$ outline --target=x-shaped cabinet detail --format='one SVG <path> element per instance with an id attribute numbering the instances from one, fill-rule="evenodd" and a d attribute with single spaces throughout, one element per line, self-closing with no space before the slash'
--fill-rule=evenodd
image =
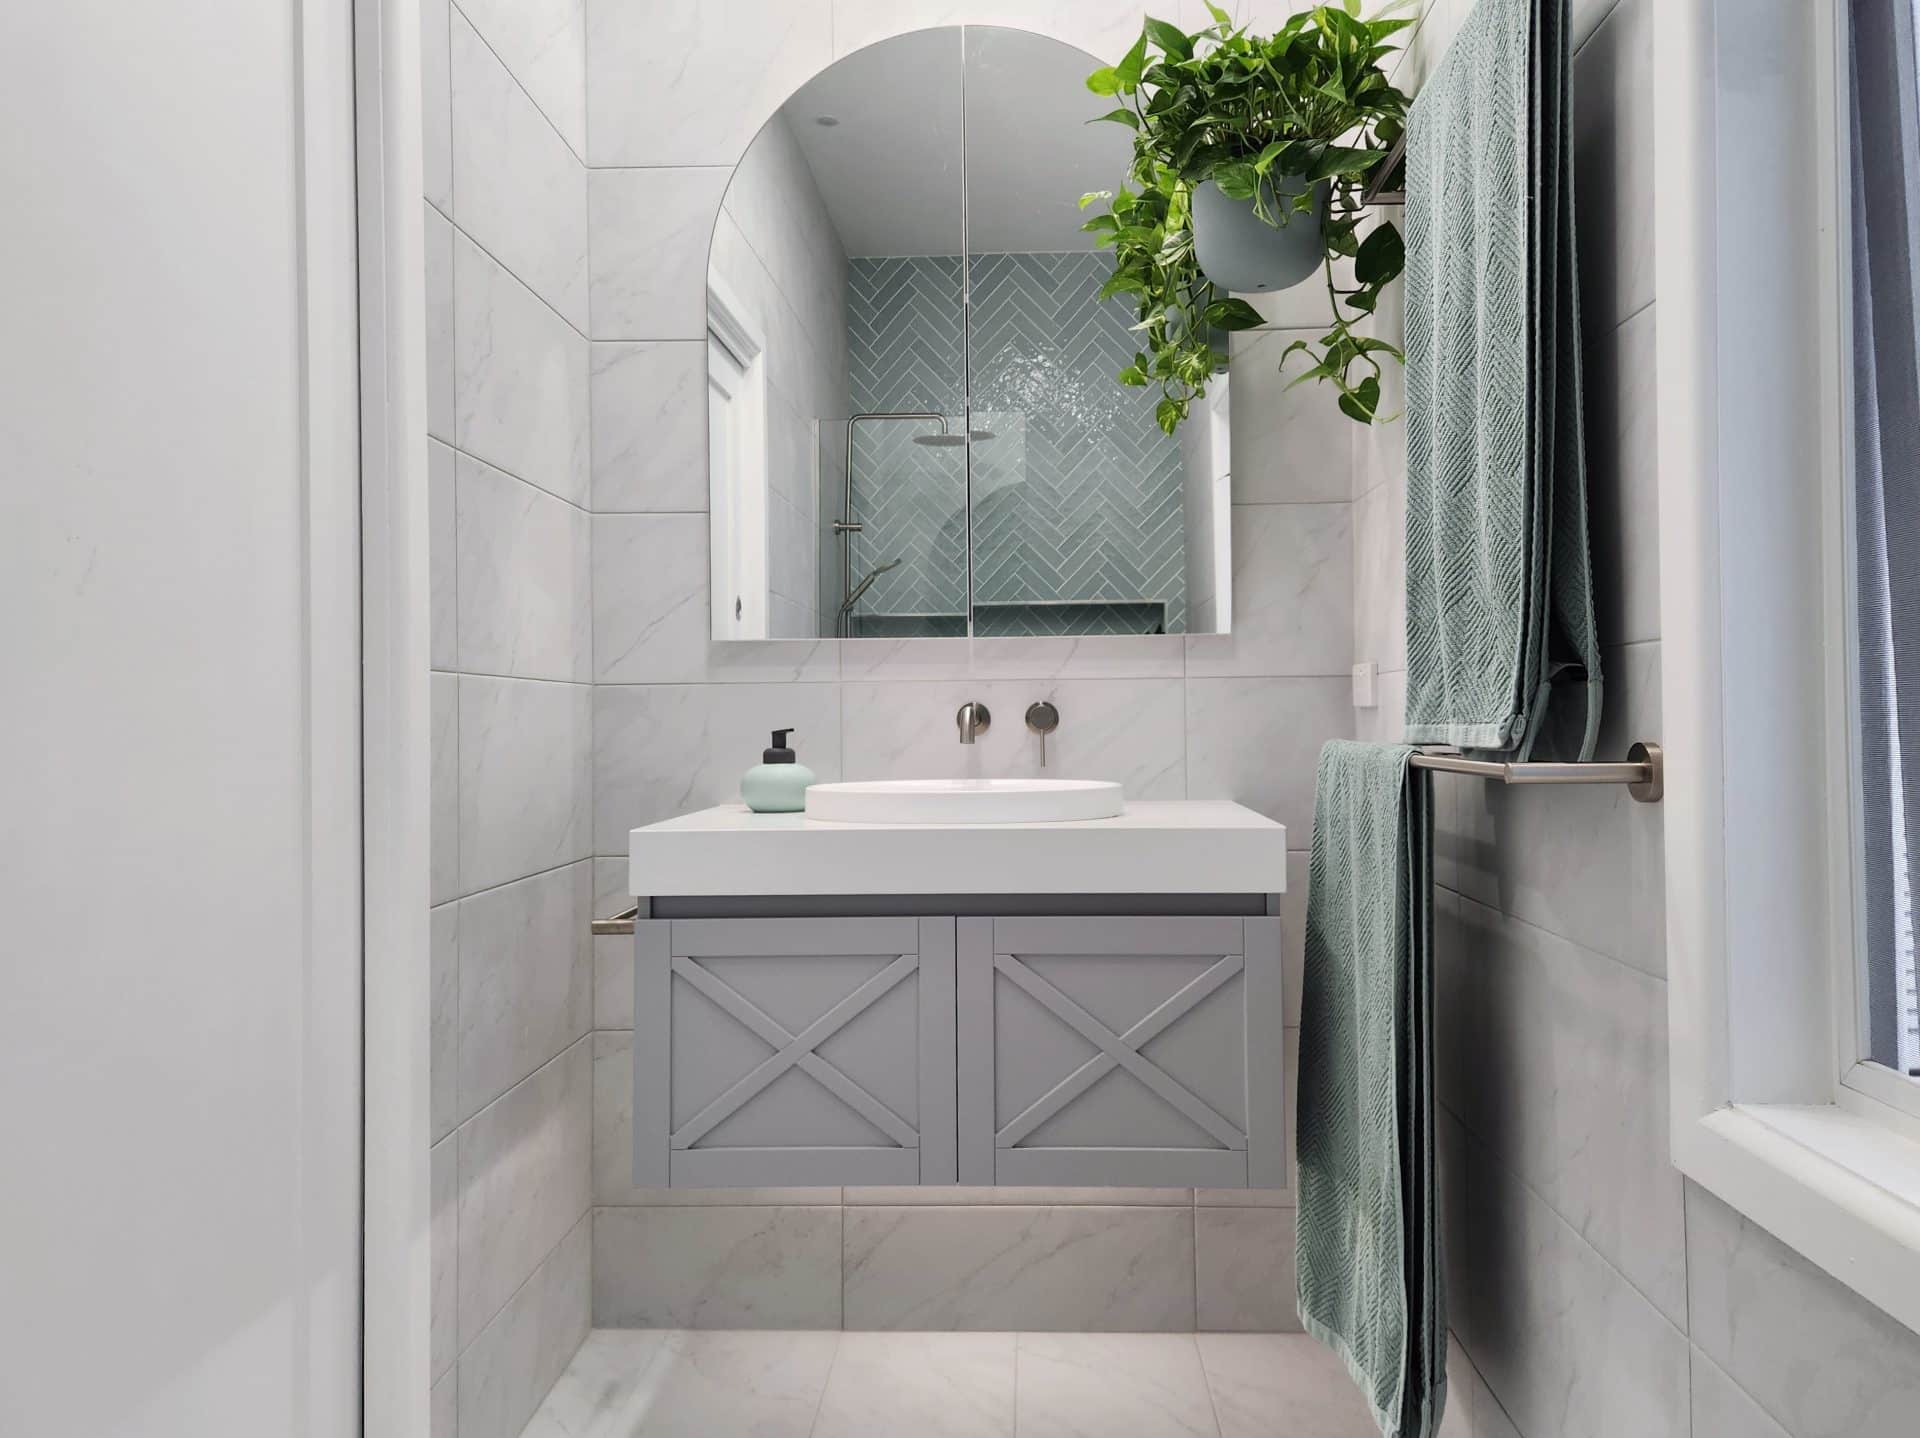
<path id="1" fill-rule="evenodd" d="M 951 919 L 843 918 L 659 920 L 637 923 L 634 1125 L 636 1183 L 677 1187 L 900 1185 L 953 1182 L 955 1161 L 953 928 Z"/>

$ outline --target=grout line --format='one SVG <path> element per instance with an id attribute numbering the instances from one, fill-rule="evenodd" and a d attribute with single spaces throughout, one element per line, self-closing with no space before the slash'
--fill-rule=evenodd
<path id="1" fill-rule="evenodd" d="M 465 21 L 511 81 L 533 107 L 535 111 L 559 139 L 569 154 L 583 170 L 587 168 L 586 162 L 540 103 L 531 93 L 481 28 L 465 11 L 459 0 L 449 0 L 449 15 L 457 14 Z M 583 66 L 582 85 L 583 125 L 585 117 L 585 71 L 583 42 Z M 449 85 L 450 107 L 453 88 L 451 66 L 449 62 Z M 583 9 L 583 40 L 585 18 Z"/>
<path id="2" fill-rule="evenodd" d="M 560 685 L 577 688 L 590 688 L 597 687 L 593 680 L 555 679 L 536 676 L 507 674 L 468 669 L 431 669 L 429 673 L 458 678 L 464 677 L 521 683 Z"/>
<path id="3" fill-rule="evenodd" d="M 477 238 L 459 220 L 450 220 L 453 229 L 514 283 L 524 290 L 563 324 L 581 341 L 590 346 L 594 341 L 548 299 Z M 589 380 L 591 376 L 590 351 L 589 353 Z M 591 289 L 591 274 L 589 269 L 589 293 Z M 456 311 L 458 302 L 456 283 Z"/>
<path id="4" fill-rule="evenodd" d="M 544 1253 L 515 1289 L 487 1319 L 469 1343 L 458 1349 L 454 1360 L 440 1377 L 456 1372 L 461 1362 L 505 1311 L 535 1279 L 583 1223 L 590 1223 L 593 1210 L 590 1204 L 552 1247 Z M 589 1316 L 589 1333 L 593 1329 Z"/>
<path id="5" fill-rule="evenodd" d="M 1452 1107 L 1440 1103 L 1441 1107 L 1459 1124 L 1469 1149 L 1478 1148 L 1501 1174 L 1542 1205 L 1553 1221 L 1557 1223 L 1646 1305 L 1647 1309 L 1683 1341 L 1690 1343 L 1690 1337 L 1640 1285 L 1622 1271 L 1612 1258 L 1570 1222 L 1562 1212 L 1525 1176 L 1518 1172 L 1492 1144 L 1478 1135 Z M 1683 1188 L 1683 1246 L 1684 1250 L 1684 1192 Z"/>
<path id="6" fill-rule="evenodd" d="M 455 456 L 469 460 L 531 489 L 539 496 L 559 502 L 589 520 L 595 516 L 590 508 L 554 491 L 548 487 L 462 448 L 457 444 L 429 435 L 431 440 L 452 452 Z"/>

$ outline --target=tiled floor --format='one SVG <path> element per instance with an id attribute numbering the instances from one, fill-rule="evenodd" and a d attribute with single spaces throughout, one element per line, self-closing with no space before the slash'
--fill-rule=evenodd
<path id="1" fill-rule="evenodd" d="M 1310 1338 L 1295 1334 L 1079 1334 L 678 1331 L 602 1329 L 593 1333 L 525 1430 L 522 1438 L 1083 1438 L 1377 1438 L 1377 1433 L 1339 1360 Z"/>

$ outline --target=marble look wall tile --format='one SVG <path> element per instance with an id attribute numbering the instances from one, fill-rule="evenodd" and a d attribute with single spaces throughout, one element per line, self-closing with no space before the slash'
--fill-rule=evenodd
<path id="1" fill-rule="evenodd" d="M 457 666 L 456 459 L 456 453 L 438 440 L 428 439 L 428 512 L 430 668 L 437 670 L 454 670 Z"/>
<path id="2" fill-rule="evenodd" d="M 586 33 L 585 0 L 460 0 L 461 10 L 575 153 L 584 160 L 586 149 Z"/>
<path id="3" fill-rule="evenodd" d="M 1581 310 L 1590 333 L 1603 332 L 1630 317 L 1654 298 L 1654 157 L 1657 149 L 1652 63 L 1655 8 L 1651 0 L 1618 0 L 1577 53 L 1574 63 L 1574 162 L 1580 230 Z"/>
<path id="4" fill-rule="evenodd" d="M 462 892 L 471 893 L 590 856 L 593 692 L 591 686 L 462 675 L 459 680 L 459 871 Z"/>
<path id="5" fill-rule="evenodd" d="M 1600 636 L 1609 645 L 1657 639 L 1660 635 L 1659 550 L 1655 350 L 1657 306 L 1649 305 L 1616 329 L 1589 342 L 1585 380 L 1588 485 L 1594 587 Z"/>
<path id="6" fill-rule="evenodd" d="M 456 1138 L 450 1135 L 436 1143 L 430 1152 L 430 1373 L 435 1381 L 452 1369 L 457 1355 L 457 1210 L 459 1193 Z"/>
<path id="7" fill-rule="evenodd" d="M 949 681 L 907 684 L 846 684 L 843 753 L 849 778 L 1008 776 L 1111 779 L 1122 783 L 1129 798 L 1144 800 L 1182 798 L 1185 794 L 1183 689 L 1178 680 L 1060 680 L 1052 681 Z M 1053 701 L 1061 714 L 1060 726 L 1048 739 L 1046 768 L 1041 769 L 1039 741 L 1024 725 L 1026 707 L 1042 699 Z M 953 716 L 970 699 L 986 704 L 995 722 L 972 746 L 959 745 Z"/>
<path id="8" fill-rule="evenodd" d="M 1263 330 L 1246 333 L 1235 340 L 1230 365 L 1233 400 L 1231 409 L 1232 493 L 1234 504 L 1335 501 L 1349 500 L 1352 492 L 1354 423 L 1338 410 L 1333 393 L 1320 384 L 1288 388 L 1308 362 L 1302 354 L 1288 360 L 1283 373 L 1281 355 L 1295 339 L 1317 340 L 1320 330 Z"/>
<path id="9" fill-rule="evenodd" d="M 459 1429 L 464 1438 L 516 1438 L 568 1365 L 590 1331 L 591 1215 L 584 1214 L 462 1355 L 459 1367 Z"/>
<path id="10" fill-rule="evenodd" d="M 1277 1207 L 1208 1207 L 1195 1210 L 1197 1329 L 1206 1332 L 1291 1332 L 1301 1328 L 1297 1311 L 1294 1239 L 1295 1210 Z"/>
<path id="11" fill-rule="evenodd" d="M 430 1137 L 435 1144 L 453 1131 L 459 1119 L 458 1098 L 459 905 L 451 902 L 430 909 Z"/>
<path id="12" fill-rule="evenodd" d="M 880 1334 L 855 1332 L 842 1335 L 811 1438 L 871 1438 L 884 1434 L 918 1434 L 930 1438 L 1004 1438 L 1014 1432 L 1015 1388 L 1015 1336 L 1011 1333 L 936 1333 Z"/>
<path id="13" fill-rule="evenodd" d="M 1221 1438 L 1273 1438 L 1277 1434 L 1316 1438 L 1377 1438 L 1378 1428 L 1339 1356 L 1305 1334 L 1201 1334 L 1195 1338 L 1218 1418 Z"/>
<path id="14" fill-rule="evenodd" d="M 455 275 L 453 226 L 441 213 L 426 205 L 423 220 L 425 319 L 425 356 L 428 435 L 452 444 L 457 434 L 455 335 Z"/>
<path id="15" fill-rule="evenodd" d="M 1352 660 L 1356 663 L 1373 662 L 1385 673 L 1406 670 L 1405 524 L 1407 516 L 1403 470 L 1359 497 L 1353 504 L 1354 559 L 1353 638 Z"/>
<path id="16" fill-rule="evenodd" d="M 1483 1145 L 1505 1162 L 1676 1325 L 1686 1322 L 1686 1251 L 1681 1179 L 1669 1162 L 1666 987 L 1662 981 L 1468 900 L 1458 903 L 1460 961 L 1448 963 L 1447 1043 L 1459 1058 L 1440 1073 L 1441 1099 Z"/>
<path id="17" fill-rule="evenodd" d="M 1233 505 L 1232 514 L 1233 585 L 1230 634 L 1187 637 L 1188 675 L 1347 676 L 1353 663 L 1354 561 L 1351 502 L 1322 504 Z"/>
<path id="18" fill-rule="evenodd" d="M 464 1350 L 589 1208 L 591 1109 L 590 1051 L 582 1040 L 462 1126 L 457 1135 L 460 1195 L 458 1210 L 458 1334 Z"/>
<path id="19" fill-rule="evenodd" d="M 603 683 L 691 683 L 704 678 L 711 633 L 708 569 L 708 522 L 705 514 L 619 514 L 594 517 L 594 605 L 595 679 Z"/>
<path id="20" fill-rule="evenodd" d="M 589 479 L 589 356 L 587 340 L 542 300 L 463 235 L 454 236 L 456 430 L 458 448 L 577 505 L 586 504 Z"/>
<path id="21" fill-rule="evenodd" d="M 755 1438 L 808 1438 L 841 1336 L 832 1332 L 667 1332 L 601 1328 L 588 1337 L 575 1361 L 524 1432 L 523 1438 L 615 1438 L 719 1438 L 745 1434 Z"/>
<path id="22" fill-rule="evenodd" d="M 479 893 L 461 902 L 459 957 L 459 1111 L 463 1121 L 536 1070 L 588 1032 L 591 1022 L 591 869 L 582 862 Z"/>
<path id="23" fill-rule="evenodd" d="M 1320 750 L 1329 739 L 1351 737 L 1354 724 L 1349 678 L 1192 678 L 1186 683 L 1189 799 L 1234 799 L 1287 825 L 1289 846 L 1304 847 L 1311 838 L 1315 772 Z"/>
<path id="24" fill-rule="evenodd" d="M 842 1212 L 837 1207 L 703 1207 L 601 1207 L 594 1220 L 594 1320 L 599 1326 L 770 1329 L 831 1329 L 841 1327 L 840 1257 Z"/>
<path id="25" fill-rule="evenodd" d="M 706 278 L 715 220 L 731 171 L 724 168 L 686 169 L 594 169 L 589 175 L 592 339 L 599 340 L 703 340 L 707 331 Z"/>
<path id="26" fill-rule="evenodd" d="M 611 857 L 627 853 L 630 829 L 720 803 L 738 802 L 738 784 L 746 769 L 759 762 L 771 729 L 791 727 L 798 754 L 823 783 L 840 777 L 840 688 L 831 684 L 784 684 L 656 686 L 595 686 L 595 852 Z"/>
<path id="27" fill-rule="evenodd" d="M 1482 1378 L 1475 1372 L 1471 1394 L 1473 1427 L 1474 1438 L 1523 1438 L 1520 1431 Z"/>
<path id="28" fill-rule="evenodd" d="M 1177 1208 L 980 1207 L 850 1207 L 845 1210 L 845 1324 L 855 1329 L 1190 1331 L 1194 1321 L 1193 1228 L 1190 1211 Z"/>
<path id="29" fill-rule="evenodd" d="M 431 1386 L 429 1407 L 429 1438 L 458 1438 L 457 1419 L 457 1372 L 451 1370 Z"/>
<path id="30" fill-rule="evenodd" d="M 1692 1351 L 1692 1438 L 1792 1438 L 1789 1434 L 1699 1348 Z"/>
<path id="31" fill-rule="evenodd" d="M 515 677 L 589 682 L 592 677 L 592 535 L 587 512 L 462 454 L 458 460 L 456 542 L 458 582 L 458 668 L 464 671 Z"/>
<path id="32" fill-rule="evenodd" d="M 452 32 L 454 218 L 465 233 L 584 334 L 587 327 L 587 181 L 585 167 L 465 17 L 455 9 Z"/>
<path id="33" fill-rule="evenodd" d="M 707 350 L 702 340 L 594 343 L 592 350 L 592 507 L 596 513 L 706 511 L 709 489 L 706 418 Z"/>
<path id="34" fill-rule="evenodd" d="M 430 903 L 437 905 L 458 897 L 460 890 L 460 779 L 458 733 L 458 679 L 454 674 L 435 673 L 430 678 Z"/>
<path id="35" fill-rule="evenodd" d="M 1153 8 L 1109 0 L 832 0 L 834 54 L 838 57 L 887 37 L 919 29 L 960 24 L 1005 26 L 1033 31 L 1075 45 L 1108 63 L 1116 62 L 1138 36 L 1144 15 Z"/>
<path id="36" fill-rule="evenodd" d="M 845 680 L 900 681 L 1086 678 L 1180 678 L 1184 672 L 1184 637 L 1177 635 L 1145 636 L 1100 636 L 1067 638 L 1047 636 L 850 640 L 840 643 L 841 675 Z"/>
<path id="37" fill-rule="evenodd" d="M 1691 1335 L 1701 1350 L 1796 1438 L 1880 1438 L 1911 1434 L 1920 1403 L 1920 1337 L 1699 1187 L 1687 1185 Z"/>
<path id="38" fill-rule="evenodd" d="M 1016 1401 L 1021 1438 L 1107 1438 L 1124 1433 L 1129 1438 L 1212 1438 L 1217 1431 L 1212 1400 L 1197 1348 L 1190 1339 L 1172 1342 L 1131 1333 L 1021 1333 L 1017 1339 Z"/>
<path id="39" fill-rule="evenodd" d="M 634 942 L 629 936 L 593 936 L 594 968 L 593 1025 L 596 1030 L 632 1029 L 634 1018 Z M 632 907 L 633 900 L 629 892 L 629 863 L 623 855 L 592 860 L 594 917 L 607 917 Z"/>
<path id="40" fill-rule="evenodd" d="M 1436 815 L 1436 849 L 1447 854 L 1457 889 L 1466 895 L 1657 977 L 1666 973 L 1665 936 L 1664 831 L 1661 808 L 1634 802 L 1623 786 L 1608 785 L 1529 790 L 1469 781 L 1452 787 L 1453 807 Z M 1660 735 L 1660 645 L 1642 644 L 1603 652 L 1606 700 L 1598 758 L 1623 757 L 1631 741 Z"/>
<path id="41" fill-rule="evenodd" d="M 1474 1280 L 1465 1297 L 1468 1308 L 1462 1330 L 1472 1361 L 1520 1432 L 1572 1438 L 1614 1438 L 1625 1433 L 1650 1438 L 1685 1438 L 1689 1423 L 1688 1339 L 1546 1205 L 1477 1145 L 1472 1148 L 1467 1239 Z"/>
<path id="42" fill-rule="evenodd" d="M 595 166 L 735 165 L 764 122 L 806 81 L 828 64 L 832 54 L 831 0 L 733 0 L 723 8 L 686 0 L 597 0 L 589 13 L 588 76 L 590 159 Z M 671 66 L 658 63 L 662 55 L 673 57 Z"/>
<path id="43" fill-rule="evenodd" d="M 423 198 L 444 214 L 451 214 L 452 202 L 450 18 L 450 0 L 420 0 Z"/>
<path id="44" fill-rule="evenodd" d="M 601 856 L 626 854 L 629 830 L 711 805 L 722 790 L 709 762 L 710 735 L 706 686 L 598 686 L 594 689 L 594 851 Z"/>

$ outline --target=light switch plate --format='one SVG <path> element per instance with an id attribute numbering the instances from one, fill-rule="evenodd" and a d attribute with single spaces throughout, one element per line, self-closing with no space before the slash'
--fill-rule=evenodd
<path id="1" fill-rule="evenodd" d="M 1379 668 L 1376 662 L 1368 661 L 1352 666 L 1352 704 L 1355 709 L 1372 709 L 1378 706 L 1377 689 Z"/>

